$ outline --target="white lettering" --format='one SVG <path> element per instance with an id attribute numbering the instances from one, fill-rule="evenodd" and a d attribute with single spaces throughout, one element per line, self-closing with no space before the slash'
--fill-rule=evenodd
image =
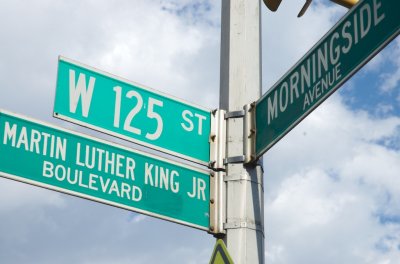
<path id="1" fill-rule="evenodd" d="M 322 75 L 322 67 L 326 72 L 328 69 L 328 59 L 327 42 L 325 42 L 322 51 L 320 47 L 317 51 L 318 63 L 318 77 L 319 79 Z"/>
<path id="2" fill-rule="evenodd" d="M 334 43 L 335 39 L 339 39 L 339 33 L 335 32 L 332 37 L 330 41 L 330 60 L 332 65 L 334 65 L 339 61 L 340 55 L 340 48 L 338 44 L 334 49 Z"/>
<path id="3" fill-rule="evenodd" d="M 5 122 L 5 128 L 3 142 L 4 145 L 7 145 L 7 143 L 10 139 L 11 140 L 11 144 L 14 148 L 15 147 L 16 141 L 16 131 L 17 127 L 16 124 L 13 124 L 11 129 L 10 126 L 9 122 Z"/>
<path id="4" fill-rule="evenodd" d="M 184 121 L 188 123 L 188 125 L 182 122 L 181 125 L 184 130 L 189 131 L 187 132 L 193 131 L 194 127 L 194 125 L 192 121 L 189 117 L 193 117 L 193 113 L 188 110 L 184 110 L 182 113 L 182 117 L 184 120 Z"/>
<path id="5" fill-rule="evenodd" d="M 308 59 L 307 62 L 307 70 L 304 65 L 303 63 L 301 66 L 301 94 L 304 94 L 305 82 L 307 86 L 306 85 L 307 89 L 311 84 L 310 71 L 310 59 Z"/>
<path id="6" fill-rule="evenodd" d="M 127 157 L 126 164 L 126 177 L 128 180 L 129 176 L 134 182 L 135 178 L 134 171 L 136 164 L 135 165 L 135 160 L 129 157 Z"/>
<path id="7" fill-rule="evenodd" d="M 195 198 L 196 196 L 196 199 L 205 201 L 206 199 L 205 194 L 206 182 L 202 179 L 193 177 L 193 188 L 191 193 L 187 191 L 187 195 L 191 198 Z"/>
<path id="8" fill-rule="evenodd" d="M 43 172 L 42 174 L 44 177 L 51 178 L 53 177 L 53 170 L 54 166 L 51 162 L 45 161 L 43 163 Z"/>
<path id="9" fill-rule="evenodd" d="M 77 85 L 75 79 L 75 70 L 69 70 L 69 92 L 70 98 L 69 105 L 69 109 L 71 113 L 75 113 L 80 98 L 81 99 L 82 105 L 82 116 L 87 117 L 89 112 L 91 102 L 95 83 L 95 78 L 91 77 L 89 79 L 89 84 L 86 88 L 86 78 L 85 74 L 81 73 L 79 75 Z"/>
<path id="10" fill-rule="evenodd" d="M 376 26 L 385 18 L 385 14 L 383 13 L 379 15 L 378 14 L 378 10 L 381 6 L 382 5 L 380 1 L 378 3 L 378 0 L 374 0 L 373 3 L 374 22 L 375 27 Z"/>
<path id="11" fill-rule="evenodd" d="M 295 92 L 296 98 L 296 99 L 299 98 L 298 84 L 299 76 L 298 72 L 294 72 L 294 73 L 290 78 L 290 102 L 292 105 L 293 101 L 293 91 Z"/>
<path id="12" fill-rule="evenodd" d="M 98 187 L 94 185 L 98 184 L 97 183 L 97 179 L 100 177 L 98 175 L 91 173 L 89 175 L 89 181 L 88 185 L 89 189 L 93 190 L 98 191 Z"/>
<path id="13" fill-rule="evenodd" d="M 369 4 L 364 4 L 360 9 L 360 22 L 361 36 L 360 34 L 361 39 L 365 37 L 368 33 L 370 29 L 371 25 L 371 9 Z M 367 17 L 365 20 L 364 15 L 368 16 Z M 366 24 L 364 24 L 365 22 L 366 20 Z"/>
<path id="14" fill-rule="evenodd" d="M 155 119 L 157 123 L 156 131 L 153 133 L 147 133 L 145 137 L 151 140 L 155 140 L 159 138 L 160 137 L 163 130 L 163 121 L 161 117 L 158 113 L 154 112 L 154 105 L 157 106 L 161 107 L 163 106 L 163 102 L 150 97 L 148 101 L 148 109 L 147 116 L 151 119 Z"/>
<path id="15" fill-rule="evenodd" d="M 353 42 L 352 35 L 348 32 L 345 30 L 351 26 L 351 22 L 347 21 L 346 21 L 343 26 L 342 31 L 342 37 L 348 40 L 348 42 L 347 46 L 342 46 L 342 51 L 345 55 L 346 54 L 350 51 Z"/>
<path id="16" fill-rule="evenodd" d="M 154 165 L 152 164 L 148 164 L 146 161 L 145 166 L 145 182 L 146 186 L 148 184 L 152 186 L 153 186 L 152 170 Z"/>
<path id="17" fill-rule="evenodd" d="M 286 110 L 288 103 L 289 99 L 289 90 L 288 85 L 285 81 L 280 88 L 279 99 L 279 106 L 280 112 L 284 112 Z M 285 96 L 283 98 L 283 91 L 285 92 Z"/>
<path id="18" fill-rule="evenodd" d="M 277 92 L 275 89 L 274 95 L 273 102 L 271 102 L 271 96 L 268 97 L 267 104 L 267 109 L 268 125 L 270 124 L 272 120 L 278 117 L 278 111 L 277 96 Z"/>
<path id="19" fill-rule="evenodd" d="M 173 170 L 171 173 L 171 188 L 172 192 L 177 193 L 179 192 L 179 182 L 175 181 L 175 177 L 179 177 L 179 173 L 177 171 Z"/>
<path id="20" fill-rule="evenodd" d="M 202 123 L 205 119 L 206 121 L 206 116 L 205 116 L 195 113 L 195 117 L 199 118 L 198 119 L 198 135 L 202 135 Z"/>
<path id="21" fill-rule="evenodd" d="M 25 146 L 25 150 L 27 151 L 29 150 L 28 145 L 28 139 L 27 134 L 26 127 L 22 127 L 20 131 L 20 133 L 16 147 L 16 148 L 20 148 L 22 144 L 23 145 Z"/>

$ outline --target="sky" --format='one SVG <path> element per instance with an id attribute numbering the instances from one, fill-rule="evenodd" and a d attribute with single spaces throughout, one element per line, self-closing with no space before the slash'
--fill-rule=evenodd
<path id="1" fill-rule="evenodd" d="M 266 262 L 271 264 L 348 263 L 395 264 L 400 257 L 400 40 L 396 38 L 360 71 L 264 155 L 264 192 L 265 206 Z M 221 3 L 216 0 L 131 0 L 109 1 L 103 0 L 59 1 L 44 0 L 20 1 L 0 1 L 0 108 L 132 147 L 137 146 L 52 118 L 58 58 L 61 55 L 211 109 L 217 108 L 219 104 L 220 23 Z M 1 178 L 0 185 L 0 263 L 122 263 L 208 263 L 216 240 L 206 232 L 105 205 Z M 346 9 L 327 1 L 314 1 L 307 13 L 301 18 L 296 17 L 304 1 L 283 1 L 277 13 L 272 13 L 262 5 L 262 88 L 264 93 L 312 47 L 345 13 Z"/>

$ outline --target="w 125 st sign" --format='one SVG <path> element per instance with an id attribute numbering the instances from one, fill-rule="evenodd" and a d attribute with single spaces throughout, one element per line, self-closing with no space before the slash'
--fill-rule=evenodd
<path id="1" fill-rule="evenodd" d="M 157 150 L 202 164 L 208 164 L 209 158 L 209 140 L 211 111 L 207 110 L 137 84 L 60 56 L 59 60 L 56 93 L 54 112 L 54 116 L 69 121 L 113 135 Z"/>

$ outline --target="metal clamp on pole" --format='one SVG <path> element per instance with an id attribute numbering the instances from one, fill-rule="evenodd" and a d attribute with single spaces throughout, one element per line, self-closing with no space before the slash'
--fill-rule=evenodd
<path id="1" fill-rule="evenodd" d="M 210 159 L 209 168 L 216 171 L 224 170 L 225 169 L 224 165 L 224 161 L 226 145 L 226 122 L 225 117 L 226 111 L 217 109 L 212 111 L 211 118 L 211 132 L 209 141 L 210 143 Z"/>
<path id="2" fill-rule="evenodd" d="M 241 118 L 245 116 L 245 111 L 243 110 L 237 110 L 239 111 L 234 111 L 225 113 L 225 119 L 234 118 Z"/>
<path id="3" fill-rule="evenodd" d="M 224 182 L 225 172 L 217 172 L 211 171 L 210 174 L 210 224 L 209 233 L 216 235 L 221 234 L 225 234 L 226 232 L 223 225 L 224 221 L 225 213 L 224 209 L 225 205 L 224 186 Z"/>
<path id="4" fill-rule="evenodd" d="M 244 220 L 242 221 L 233 221 L 226 223 L 224 223 L 224 229 L 232 229 L 245 228 L 255 230 L 258 232 L 262 233 L 262 234 L 264 238 L 264 232 L 262 224 L 258 223 L 251 222 Z"/>
<path id="5" fill-rule="evenodd" d="M 243 155 L 239 155 L 241 156 L 228 157 L 223 160 L 224 165 L 229 164 L 231 164 L 244 163 L 245 159 L 245 156 Z M 245 110 L 237 110 L 239 111 L 235 111 L 227 112 L 225 115 L 225 119 L 236 118 L 245 118 L 246 112 Z"/>
<path id="6" fill-rule="evenodd" d="M 245 159 L 245 158 L 242 154 L 241 156 L 237 156 L 225 158 L 223 161 L 224 165 L 228 164 L 232 164 L 243 163 Z"/>
<path id="7" fill-rule="evenodd" d="M 255 123 L 255 103 L 251 103 L 253 104 L 248 104 L 244 106 L 244 110 L 245 114 L 244 116 L 243 135 L 243 143 L 244 163 L 246 164 L 254 162 L 256 160 L 255 149 L 256 130 Z"/>

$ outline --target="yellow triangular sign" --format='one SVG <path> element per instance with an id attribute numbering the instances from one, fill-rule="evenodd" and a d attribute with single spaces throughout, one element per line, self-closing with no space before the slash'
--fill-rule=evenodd
<path id="1" fill-rule="evenodd" d="M 223 240 L 219 239 L 218 239 L 214 248 L 212 256 L 210 261 L 209 264 L 234 264 L 233 260 L 232 260 L 224 243 Z"/>

